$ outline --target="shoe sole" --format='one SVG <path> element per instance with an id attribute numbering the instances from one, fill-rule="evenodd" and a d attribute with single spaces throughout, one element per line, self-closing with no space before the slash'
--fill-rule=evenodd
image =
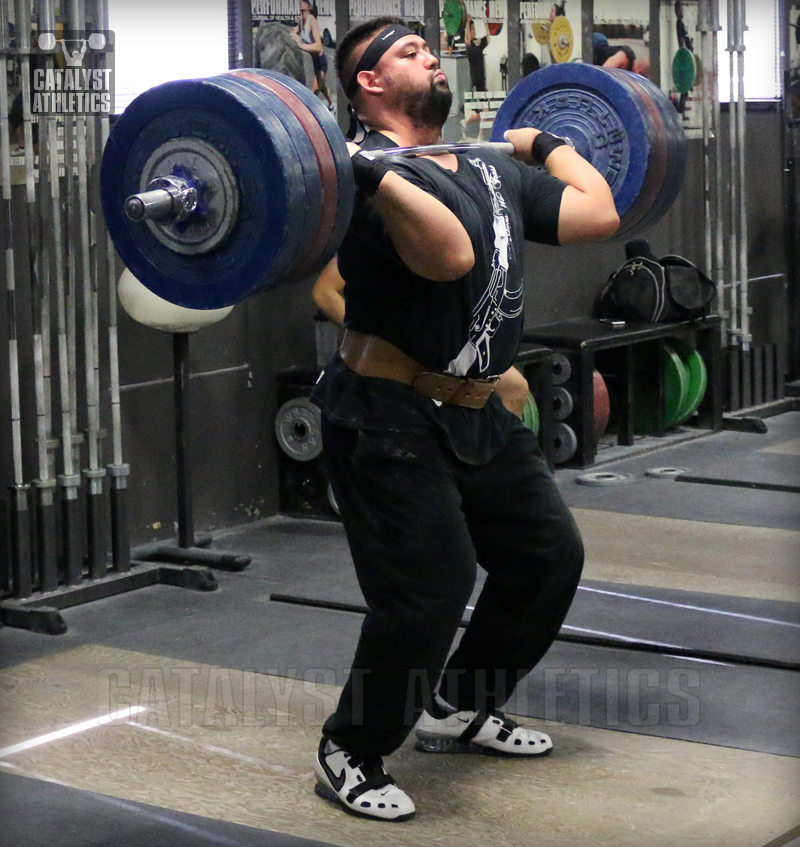
<path id="1" fill-rule="evenodd" d="M 352 808 L 345 804 L 332 788 L 326 785 L 317 782 L 314 787 L 315 793 L 320 797 L 336 804 L 345 812 L 353 816 L 386 823 L 395 823 L 410 820 L 415 817 L 416 812 L 413 812 L 392 818 L 381 817 L 362 812 Z"/>
<path id="2" fill-rule="evenodd" d="M 418 738 L 414 746 L 416 750 L 428 753 L 459 754 L 476 754 L 502 758 L 533 758 L 542 757 L 550 754 L 554 748 L 550 747 L 541 752 L 531 753 L 517 753 L 510 751 L 504 751 L 472 743 L 465 743 L 452 739 Z"/>

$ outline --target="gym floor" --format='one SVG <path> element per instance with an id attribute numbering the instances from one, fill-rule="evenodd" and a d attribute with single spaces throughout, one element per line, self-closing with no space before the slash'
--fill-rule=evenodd
<path id="1" fill-rule="evenodd" d="M 555 476 L 584 533 L 588 566 L 560 638 L 522 685 L 507 709 L 554 736 L 554 755 L 538 761 L 420 754 L 410 741 L 388 760 L 389 770 L 417 803 L 417 818 L 397 826 L 353 818 L 313 794 L 313 761 L 321 725 L 346 677 L 362 617 L 344 533 L 339 523 L 278 516 L 214 535 L 214 547 L 252 555 L 252 565 L 238 573 L 217 572 L 220 590 L 208 594 L 157 585 L 63 611 L 69 632 L 51 637 L 5 627 L 0 632 L 0 774 L 1 844 L 16 847 L 162 847 L 333 845 L 508 845 L 622 847 L 779 847 L 800 844 L 800 583 L 797 570 L 800 550 L 800 411 L 769 418 L 767 434 L 722 431 L 606 462 L 595 470 L 621 475 L 614 486 L 576 485 L 582 471 L 558 470 Z M 657 468 L 684 468 L 690 475 L 729 483 L 681 482 Z"/>

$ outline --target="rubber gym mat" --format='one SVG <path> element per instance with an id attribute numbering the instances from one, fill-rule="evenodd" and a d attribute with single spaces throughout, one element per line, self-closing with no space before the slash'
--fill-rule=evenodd
<path id="1" fill-rule="evenodd" d="M 0 844 L 16 847 L 98 847 L 202 847 L 331 847 L 327 843 L 180 812 L 169 809 L 82 790 L 47 781 L 0 771 L 0 815 L 4 821 Z"/>
<path id="2" fill-rule="evenodd" d="M 306 673 L 292 679 L 244 674 L 232 668 L 88 645 L 2 673 L 0 696 L 4 716 L 3 745 L 31 739 L 133 701 L 146 708 L 135 717 L 3 756 L 18 776 L 29 776 L 191 815 L 353 847 L 413 847 L 420 844 L 508 847 L 569 847 L 584 843 L 599 847 L 761 847 L 794 826 L 800 778 L 797 759 L 658 737 L 651 725 L 646 732 L 604 731 L 593 726 L 524 720 L 554 736 L 554 755 L 534 760 L 501 760 L 478 756 L 437 756 L 417 752 L 411 738 L 387 761 L 392 774 L 417 802 L 417 819 L 401 826 L 389 827 L 353 818 L 313 794 L 313 759 L 324 715 L 341 690 Z M 672 703 L 654 701 L 642 666 L 605 685 L 620 692 L 618 715 L 610 701 L 602 712 L 606 724 L 626 723 L 628 711 L 644 724 L 673 704 L 672 722 L 703 723 L 708 713 L 702 679 L 673 678 Z M 548 665 L 544 708 L 555 715 L 567 704 L 558 694 L 570 686 L 564 669 L 592 666 Z M 91 815 L 81 823 L 85 837 L 80 847 L 93 847 Z M 595 707 L 591 692 L 576 699 L 590 714 Z M 37 809 L 25 810 L 24 818 L 35 830 Z"/>

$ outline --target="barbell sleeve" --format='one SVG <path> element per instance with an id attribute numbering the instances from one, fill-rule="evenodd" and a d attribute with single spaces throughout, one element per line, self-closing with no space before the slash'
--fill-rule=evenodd
<path id="1" fill-rule="evenodd" d="M 125 213 L 130 219 L 135 220 L 161 219 L 174 214 L 174 197 L 167 189 L 156 189 L 129 196 L 125 202 Z"/>

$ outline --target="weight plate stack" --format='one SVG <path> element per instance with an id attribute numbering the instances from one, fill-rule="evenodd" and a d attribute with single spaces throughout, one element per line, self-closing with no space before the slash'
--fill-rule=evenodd
<path id="1" fill-rule="evenodd" d="M 284 274 L 297 247 L 295 229 L 304 225 L 307 213 L 289 199 L 304 190 L 303 168 L 283 126 L 272 113 L 257 114 L 236 96 L 208 80 L 185 80 L 162 84 L 138 96 L 118 119 L 106 144 L 101 166 L 101 201 L 108 230 L 124 263 L 153 293 L 177 305 L 198 309 L 220 308 L 238 302 L 263 285 L 265 277 L 273 283 Z M 196 139 L 216 151 L 234 177 L 239 196 L 235 224 L 227 239 L 210 251 L 186 255 L 171 249 L 153 234 L 146 221 L 132 221 L 123 212 L 126 198 L 143 190 L 142 179 L 148 161 L 162 147 L 180 137 Z"/>
<path id="2" fill-rule="evenodd" d="M 579 153 L 596 167 L 609 183 L 621 221 L 619 235 L 627 235 L 654 222 L 665 212 L 679 190 L 683 174 L 684 141 L 683 132 L 672 105 L 661 90 L 631 72 L 575 63 L 550 65 L 522 79 L 510 93 L 498 111 L 491 139 L 500 141 L 505 130 L 530 126 L 570 138 Z"/>
<path id="3" fill-rule="evenodd" d="M 697 410 L 705 394 L 707 387 L 707 369 L 705 363 L 697 350 L 693 349 L 686 341 L 676 338 L 671 338 L 669 343 L 680 358 L 687 370 L 689 377 L 689 383 L 684 401 L 678 414 L 676 425 L 680 425 L 686 422 Z"/>
<path id="4" fill-rule="evenodd" d="M 345 235 L 351 220 L 355 191 L 350 155 L 343 135 L 331 113 L 323 106 L 318 97 L 306 87 L 290 77 L 273 71 L 257 69 L 251 72 L 258 76 L 271 79 L 295 95 L 319 124 L 332 156 L 336 180 L 335 189 L 332 183 L 332 176 L 324 149 L 318 151 L 318 159 L 327 193 L 322 199 L 323 205 L 336 210 L 329 236 L 317 258 L 313 260 L 311 270 L 317 270 L 325 266 L 336 253 Z M 303 110 L 293 106 L 299 117 Z"/>
<path id="5" fill-rule="evenodd" d="M 351 217 L 354 188 L 346 144 L 332 116 L 306 88 L 278 73 L 254 70 L 234 72 L 204 79 L 169 82 L 144 92 L 128 106 L 110 134 L 101 165 L 101 201 L 108 229 L 124 263 L 147 288 L 171 303 L 193 309 L 216 309 L 232 305 L 255 292 L 296 280 L 325 265 L 338 249 Z M 162 175 L 186 177 L 199 194 L 198 208 L 184 220 L 130 220 L 124 212 L 125 199 L 146 190 L 151 180 Z"/>
<path id="6" fill-rule="evenodd" d="M 645 77 L 620 70 L 610 69 L 614 73 L 625 75 L 637 86 L 643 89 L 650 96 L 646 101 L 656 107 L 663 123 L 656 131 L 662 133 L 665 142 L 666 156 L 665 178 L 657 201 L 650 212 L 638 228 L 645 228 L 659 220 L 671 207 L 678 195 L 682 186 L 686 167 L 686 141 L 681 119 L 673 104 L 657 85 Z"/>
<path id="7" fill-rule="evenodd" d="M 664 429 L 668 430 L 677 425 L 689 388 L 689 376 L 688 371 L 680 357 L 668 343 L 664 342 L 665 362 L 662 377 L 664 385 Z M 657 360 L 654 356 L 652 361 L 643 361 L 634 371 L 633 427 L 636 434 L 651 434 L 658 429 L 658 398 L 652 378 L 652 370 Z"/>

